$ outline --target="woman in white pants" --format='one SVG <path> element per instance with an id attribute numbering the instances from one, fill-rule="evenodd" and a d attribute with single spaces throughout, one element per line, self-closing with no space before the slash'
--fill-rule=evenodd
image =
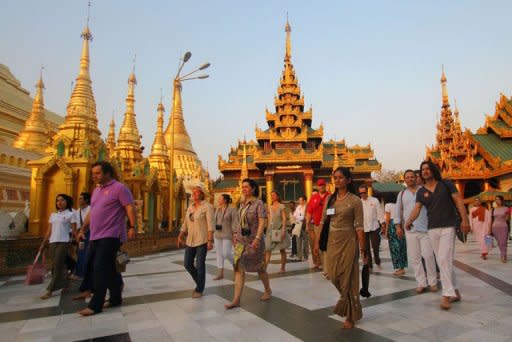
<path id="1" fill-rule="evenodd" d="M 236 209 L 228 206 L 232 201 L 228 194 L 224 194 L 218 198 L 218 207 L 215 212 L 215 231 L 214 236 L 216 252 L 217 264 L 219 271 L 218 275 L 212 280 L 219 280 L 224 278 L 224 262 L 227 258 L 233 265 L 233 254 L 232 250 L 233 244 L 233 234 L 236 230 L 236 227 L 238 223 L 238 217 Z"/>

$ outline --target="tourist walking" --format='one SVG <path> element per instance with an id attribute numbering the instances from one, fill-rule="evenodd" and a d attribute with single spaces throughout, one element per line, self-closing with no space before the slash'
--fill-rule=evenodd
<path id="1" fill-rule="evenodd" d="M 492 211 L 492 233 L 496 239 L 500 252 L 500 258 L 503 263 L 507 262 L 507 242 L 509 233 L 510 211 L 508 207 L 504 206 L 504 200 L 503 196 L 499 195 L 495 197 L 495 207 Z"/>
<path id="2" fill-rule="evenodd" d="M 326 188 L 326 183 L 324 179 L 318 179 L 316 183 L 318 188 L 318 192 L 313 194 L 312 195 L 307 205 L 306 212 L 306 229 L 309 233 L 309 234 L 314 236 L 314 242 L 319 238 L 321 230 L 320 222 L 321 220 L 323 208 L 326 202 L 327 198 L 330 194 Z M 317 250 L 311 254 L 313 254 L 313 263 L 315 269 L 322 269 L 323 261 L 323 251 Z M 325 271 L 323 276 L 327 276 Z"/>
<path id="3" fill-rule="evenodd" d="M 427 211 L 425 207 L 422 207 L 418 216 L 412 223 L 409 230 L 405 230 L 405 234 L 408 260 L 413 269 L 417 284 L 416 293 L 423 293 L 428 285 L 431 292 L 438 292 L 434 252 L 427 232 L 428 230 Z M 399 193 L 397 197 L 396 212 L 394 216 L 397 236 L 400 237 L 404 235 L 404 230 L 402 226 L 405 218 L 409 217 L 416 203 L 416 194 L 419 188 L 416 182 L 416 176 L 413 170 L 406 170 L 404 173 L 404 180 L 407 187 Z M 421 260 L 423 258 L 425 262 L 425 269 L 423 266 Z"/>
<path id="4" fill-rule="evenodd" d="M 218 200 L 218 207 L 215 211 L 215 227 L 214 240 L 215 244 L 217 265 L 219 274 L 212 280 L 219 280 L 224 278 L 224 264 L 226 259 L 233 265 L 233 237 L 238 225 L 238 215 L 235 208 L 230 207 L 232 200 L 228 194 L 222 194 Z"/>
<path id="5" fill-rule="evenodd" d="M 330 196 L 324 209 L 321 221 L 322 227 L 328 221 L 324 229 L 329 229 L 325 262 L 325 266 L 330 280 L 339 292 L 340 297 L 334 309 L 334 313 L 346 318 L 342 328 L 352 328 L 355 322 L 362 318 L 362 309 L 359 297 L 359 262 L 360 252 L 363 259 L 363 264 L 367 262 L 365 247 L 365 237 L 363 227 L 364 216 L 361 200 L 351 192 L 352 187 L 352 176 L 349 168 L 339 167 L 333 173 L 335 192 Z M 315 250 L 319 249 L 319 238 L 316 239 Z"/>
<path id="6" fill-rule="evenodd" d="M 240 301 L 245 282 L 245 272 L 257 272 L 264 286 L 264 293 L 259 300 L 266 301 L 270 299 L 272 292 L 270 286 L 269 279 L 264 260 L 265 243 L 264 236 L 265 222 L 267 217 L 265 205 L 262 201 L 258 199 L 259 193 L 258 185 L 253 179 L 244 179 L 242 183 L 242 194 L 243 198 L 240 205 L 239 214 L 239 221 L 240 225 L 236 232 L 236 244 L 234 250 L 234 267 L 235 271 L 234 292 L 234 296 L 232 302 L 225 305 L 225 309 L 231 309 L 240 306 Z"/>
<path id="7" fill-rule="evenodd" d="M 267 231 L 265 238 L 265 244 L 266 248 L 265 255 L 265 262 L 267 266 L 270 262 L 272 251 L 279 250 L 281 259 L 279 273 L 281 274 L 285 272 L 286 262 L 286 249 L 290 244 L 290 238 L 287 232 L 286 228 L 287 214 L 285 206 L 281 202 L 279 194 L 277 191 L 271 191 L 271 203 L 268 209 L 269 217 Z"/>
<path id="8" fill-rule="evenodd" d="M 379 231 L 381 226 L 381 222 L 384 222 L 383 217 L 384 216 L 382 208 L 377 198 L 368 195 L 368 185 L 363 184 L 358 187 L 359 194 L 363 204 L 364 220 L 364 226 L 366 249 L 368 260 L 368 267 L 371 273 L 374 261 L 380 271 L 381 270 L 380 247 L 380 240 Z M 371 250 L 373 250 L 373 260 L 372 257 Z"/>
<path id="9" fill-rule="evenodd" d="M 290 227 L 290 231 L 289 232 L 291 235 L 291 251 L 290 258 L 288 259 L 296 261 L 297 257 L 297 236 L 293 234 L 292 233 L 294 228 L 296 224 L 294 213 L 296 208 L 296 204 L 295 201 L 290 201 L 289 206 L 289 220 L 287 221 Z"/>
<path id="10" fill-rule="evenodd" d="M 305 228 L 306 199 L 305 196 L 300 196 L 298 199 L 298 203 L 292 215 L 294 219 L 295 225 L 292 231 L 292 235 L 296 238 L 297 244 L 297 255 L 299 261 L 308 260 L 308 237 Z"/>
<path id="11" fill-rule="evenodd" d="M 89 243 L 90 231 L 85 234 L 85 239 L 78 242 L 77 256 L 77 260 L 74 275 L 73 273 L 70 277 L 71 280 L 82 280 L 85 274 L 86 263 L 87 257 L 87 252 Z M 87 215 L 88 215 L 90 208 L 90 203 L 91 195 L 87 192 L 82 192 L 79 196 L 79 202 L 78 200 L 79 207 L 74 212 L 75 216 L 75 220 L 79 229 L 81 228 Z"/>
<path id="12" fill-rule="evenodd" d="M 120 306 L 122 302 L 121 290 L 122 280 L 116 269 L 116 258 L 122 241 L 127 241 L 126 217 L 128 217 L 128 225 L 129 235 L 133 234 L 136 221 L 136 213 L 133 198 L 129 189 L 123 184 L 114 179 L 114 170 L 112 165 L 105 161 L 93 163 L 91 170 L 93 183 L 98 184 L 91 196 L 91 207 L 79 234 L 79 240 L 84 240 L 88 229 L 90 230 L 89 255 L 89 266 L 92 270 L 92 288 L 94 293 L 88 307 L 78 312 L 85 317 L 102 312 L 103 308 Z M 109 301 L 105 302 L 107 288 L 110 295 Z"/>
<path id="13" fill-rule="evenodd" d="M 405 273 L 405 269 L 408 265 L 407 260 L 407 249 L 405 237 L 401 231 L 401 234 L 397 234 L 397 230 L 395 224 L 396 206 L 394 202 L 387 202 L 384 207 L 385 229 L 385 236 L 387 237 L 394 271 L 393 275 L 398 276 L 403 276 Z"/>
<path id="14" fill-rule="evenodd" d="M 470 221 L 471 231 L 480 248 L 481 258 L 486 261 L 487 259 L 488 252 L 490 248 L 486 242 L 486 236 L 491 234 L 491 214 L 489 210 L 482 204 L 480 198 L 475 198 L 473 207 L 470 210 Z"/>
<path id="15" fill-rule="evenodd" d="M 75 216 L 72 209 L 73 201 L 71 197 L 65 194 L 58 194 L 55 201 L 56 211 L 50 215 L 48 228 L 43 240 L 40 250 L 40 253 L 47 242 L 49 245 L 50 255 L 52 260 L 51 279 L 45 294 L 40 297 L 42 299 L 49 299 L 54 291 L 67 288 L 68 284 L 66 262 L 66 258 L 70 245 L 70 234 L 75 235 L 76 225 Z"/>
<path id="16" fill-rule="evenodd" d="M 468 220 L 468 216 L 461 196 L 454 184 L 451 181 L 443 180 L 440 172 L 436 165 L 430 161 L 425 161 L 420 164 L 421 176 L 425 183 L 416 193 L 416 204 L 405 224 L 405 229 L 410 229 L 412 224 L 418 217 L 423 206 L 427 207 L 428 227 L 428 233 L 440 269 L 443 298 L 440 305 L 442 309 L 447 310 L 451 308 L 450 302 L 457 302 L 461 300 L 461 295 L 457 285 L 453 264 L 455 251 L 455 227 L 458 223 L 457 210 L 461 220 L 460 227 L 463 233 L 468 233 L 470 228 Z"/>
<path id="17" fill-rule="evenodd" d="M 205 287 L 206 267 L 205 263 L 207 251 L 213 249 L 213 240 L 215 220 L 213 206 L 205 200 L 206 194 L 206 189 L 202 183 L 198 183 L 192 190 L 192 202 L 186 212 L 184 221 L 178 236 L 178 248 L 185 244 L 184 264 L 185 268 L 189 273 L 195 282 L 196 286 L 192 294 L 192 298 L 201 298 Z"/>

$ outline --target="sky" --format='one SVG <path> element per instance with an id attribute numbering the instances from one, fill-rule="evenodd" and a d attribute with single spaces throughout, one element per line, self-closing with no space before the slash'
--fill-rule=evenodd
<path id="1" fill-rule="evenodd" d="M 462 126 L 474 131 L 484 124 L 486 114 L 492 114 L 500 93 L 512 96 L 512 78 L 510 32 L 511 1 L 272 1 L 245 1 L 103 0 L 92 2 L 89 25 L 94 37 L 90 47 L 92 80 L 100 129 L 106 137 L 110 120 L 113 114 L 117 130 L 122 122 L 127 91 L 127 81 L 136 54 L 135 71 L 138 82 L 135 107 L 138 125 L 148 154 L 156 127 L 157 106 L 162 88 L 167 124 L 172 95 L 172 80 L 176 73 L 180 57 L 187 51 L 192 51 L 192 57 L 183 70 L 189 72 L 205 62 L 211 62 L 208 79 L 186 82 L 183 86 L 183 103 L 186 126 L 197 154 L 214 178 L 220 175 L 217 164 L 219 154 L 224 158 L 240 138 L 254 139 L 255 124 L 266 129 L 265 108 L 272 109 L 283 65 L 285 38 L 284 26 L 287 14 L 292 28 L 292 60 L 305 98 L 306 108 L 313 107 L 313 127 L 324 124 L 324 139 L 345 139 L 348 145 L 371 145 L 384 169 L 399 170 L 417 167 L 425 154 L 425 147 L 434 143 L 441 102 L 441 64 L 445 68 L 451 105 L 457 100 Z M 2 0 L 0 14 L 0 59 L 33 95 L 41 66 L 44 65 L 45 107 L 64 116 L 71 91 L 71 84 L 78 74 L 81 45 L 80 34 L 86 22 L 87 0 Z"/>

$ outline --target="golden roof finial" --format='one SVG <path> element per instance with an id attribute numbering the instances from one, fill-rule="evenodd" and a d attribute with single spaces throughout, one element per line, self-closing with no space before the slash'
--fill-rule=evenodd
<path id="1" fill-rule="evenodd" d="M 126 105 L 126 108 L 123 122 L 120 128 L 116 149 L 120 153 L 122 158 L 129 160 L 131 162 L 137 162 L 142 159 L 141 140 L 136 121 L 136 116 L 134 107 L 135 103 L 135 86 L 137 83 L 133 68 L 128 80 L 128 94 L 125 101 Z"/>
<path id="2" fill-rule="evenodd" d="M 151 152 L 150 156 L 153 157 L 158 156 L 162 156 L 168 158 L 168 150 L 167 145 L 165 141 L 163 130 L 164 120 L 164 113 L 165 109 L 162 100 L 162 96 L 161 94 L 159 105 L 158 103 L 157 110 L 158 113 L 157 118 L 157 129 L 155 133 L 154 141 L 152 145 Z"/>
<path id="3" fill-rule="evenodd" d="M 14 141 L 13 146 L 21 149 L 43 153 L 47 146 L 48 138 L 49 138 L 47 125 L 45 120 L 44 105 L 43 89 L 45 89 L 42 75 L 44 66 L 41 66 L 40 77 L 35 86 L 36 88 L 36 92 L 33 103 L 31 112 L 25 123 L 25 126 Z"/>
<path id="4" fill-rule="evenodd" d="M 454 110 L 454 114 L 457 119 L 459 116 L 459 110 L 457 105 L 457 101 L 458 100 L 454 99 L 454 106 L 455 106 Z"/>
<path id="5" fill-rule="evenodd" d="M 109 151 L 110 158 L 112 158 L 114 153 L 115 145 L 116 147 L 115 130 L 114 111 L 113 109 L 112 113 L 112 117 L 109 126 L 109 130 L 106 142 L 106 146 L 108 151 Z"/>
<path id="6" fill-rule="evenodd" d="M 286 37 L 286 46 L 284 62 L 290 62 L 291 60 L 291 25 L 289 24 L 288 17 L 288 12 L 287 14 L 287 18 L 285 27 Z"/>
<path id="7" fill-rule="evenodd" d="M 449 101 L 447 85 L 447 80 L 444 69 L 444 65 L 442 65 L 442 74 L 441 78 L 442 92 L 442 107 L 445 108 L 449 107 Z"/>

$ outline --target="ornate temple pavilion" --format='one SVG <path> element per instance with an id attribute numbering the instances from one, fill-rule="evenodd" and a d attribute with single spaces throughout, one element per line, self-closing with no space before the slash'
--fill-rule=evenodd
<path id="1" fill-rule="evenodd" d="M 426 149 L 426 158 L 435 162 L 440 168 L 444 177 L 454 180 L 459 190 L 464 194 L 465 199 L 480 195 L 491 201 L 497 193 L 501 192 L 508 199 L 512 201 L 512 98 L 501 94 L 499 100 L 496 104 L 494 115 L 486 115 L 484 126 L 480 128 L 474 133 L 467 129 L 462 131 L 459 113 L 456 105 L 453 113 L 449 102 L 446 76 L 443 69 L 441 80 L 442 92 L 442 102 L 440 119 L 437 127 L 436 144 Z"/>
<path id="2" fill-rule="evenodd" d="M 237 145 L 230 150 L 226 161 L 219 154 L 218 167 L 224 178 L 214 185 L 215 194 L 230 193 L 236 201 L 239 197 L 241 180 L 248 177 L 255 179 L 260 186 L 262 195 L 268 202 L 271 190 L 277 190 L 284 201 L 295 200 L 301 195 L 310 196 L 315 181 L 322 178 L 330 183 L 332 170 L 341 165 L 352 169 L 356 183 L 370 182 L 371 172 L 381 170 L 381 165 L 374 157 L 374 153 L 370 145 L 364 146 L 350 146 L 343 140 L 334 140 L 324 141 L 324 133 L 322 124 L 318 129 L 312 127 L 313 115 L 312 107 L 305 111 L 304 100 L 291 59 L 291 25 L 287 22 L 285 27 L 286 37 L 284 67 L 277 92 L 274 99 L 275 111 L 265 110 L 265 117 L 269 128 L 265 129 L 256 128 L 255 132 L 256 140 L 246 141 L 239 141 Z"/>

